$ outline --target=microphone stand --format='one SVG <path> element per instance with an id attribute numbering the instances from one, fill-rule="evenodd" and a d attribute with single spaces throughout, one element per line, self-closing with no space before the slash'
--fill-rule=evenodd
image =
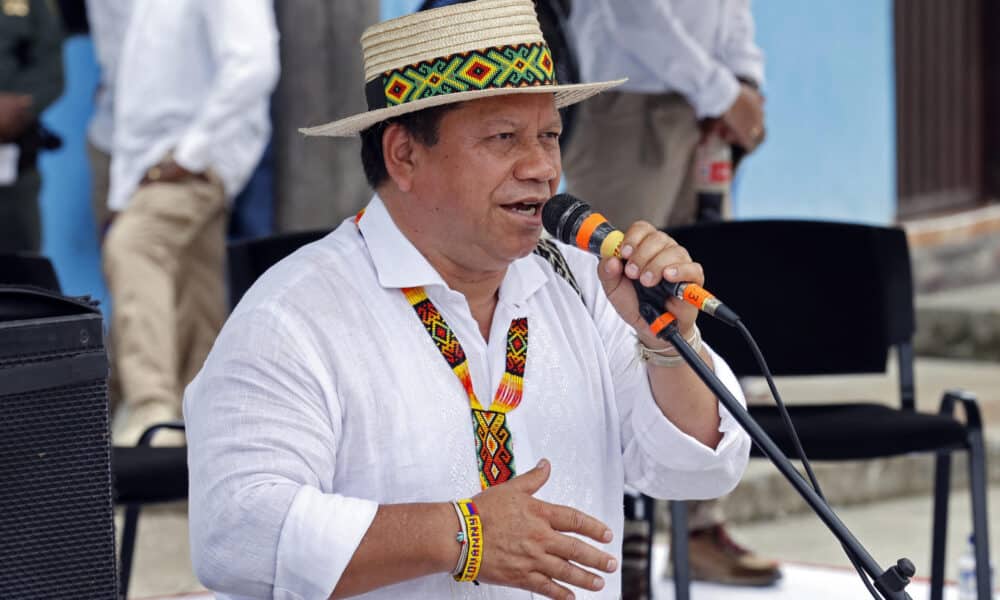
<path id="1" fill-rule="evenodd" d="M 828 505 L 806 481 L 768 435 L 753 419 L 746 410 L 684 339 L 675 320 L 661 331 L 659 336 L 672 344 L 685 361 L 708 387 L 747 433 L 762 452 L 777 468 L 792 485 L 840 542 L 855 558 L 872 579 L 876 588 L 886 600 L 912 600 L 904 589 L 915 572 L 915 567 L 909 559 L 903 558 L 887 570 L 883 570 Z M 643 301 L 644 316 L 651 310 L 654 317 L 661 312 Z"/>

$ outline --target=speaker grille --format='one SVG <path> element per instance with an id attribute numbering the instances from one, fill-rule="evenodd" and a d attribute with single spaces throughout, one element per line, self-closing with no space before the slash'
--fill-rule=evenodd
<path id="1" fill-rule="evenodd" d="M 0 581 L 0 598 L 89 599 L 112 599 L 117 598 L 106 377 L 94 378 L 92 374 L 86 380 L 53 382 L 64 385 L 27 393 L 0 395 Z M 0 379 L 15 378 L 24 366 L 95 353 L 102 355 L 100 316 L 86 315 L 75 318 L 0 324 Z"/>

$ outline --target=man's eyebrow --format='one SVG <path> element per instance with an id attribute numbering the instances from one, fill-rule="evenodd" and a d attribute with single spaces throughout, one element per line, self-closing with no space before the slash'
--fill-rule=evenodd
<path id="1" fill-rule="evenodd" d="M 563 126 L 562 116 L 557 112 L 552 119 L 546 122 L 543 128 L 546 129 L 559 128 L 560 130 Z"/>
<path id="2" fill-rule="evenodd" d="M 507 126 L 515 128 L 519 127 L 520 125 L 518 121 L 511 118 L 499 116 L 485 118 L 482 122 L 484 126 Z M 560 128 L 563 126 L 561 115 L 557 112 L 552 118 L 543 124 L 543 129 Z"/>

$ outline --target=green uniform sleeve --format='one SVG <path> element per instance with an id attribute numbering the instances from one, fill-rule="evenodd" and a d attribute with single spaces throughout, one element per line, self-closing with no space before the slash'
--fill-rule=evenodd
<path id="1" fill-rule="evenodd" d="M 62 25 L 54 0 L 30 0 L 30 16 L 35 35 L 29 65 L 21 74 L 22 88 L 33 96 L 33 112 L 37 115 L 41 113 L 61 95 L 63 90 Z"/>

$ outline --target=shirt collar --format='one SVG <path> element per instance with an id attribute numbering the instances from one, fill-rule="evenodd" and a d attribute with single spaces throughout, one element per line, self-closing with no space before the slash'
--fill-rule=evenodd
<path id="1" fill-rule="evenodd" d="M 376 194 L 367 207 L 358 225 L 372 260 L 379 283 L 386 288 L 425 287 L 436 285 L 448 287 L 442 277 L 396 225 L 380 197 Z M 504 304 L 519 305 L 545 284 L 549 279 L 532 254 L 513 262 L 508 269 L 500 288 L 499 301 Z"/>

